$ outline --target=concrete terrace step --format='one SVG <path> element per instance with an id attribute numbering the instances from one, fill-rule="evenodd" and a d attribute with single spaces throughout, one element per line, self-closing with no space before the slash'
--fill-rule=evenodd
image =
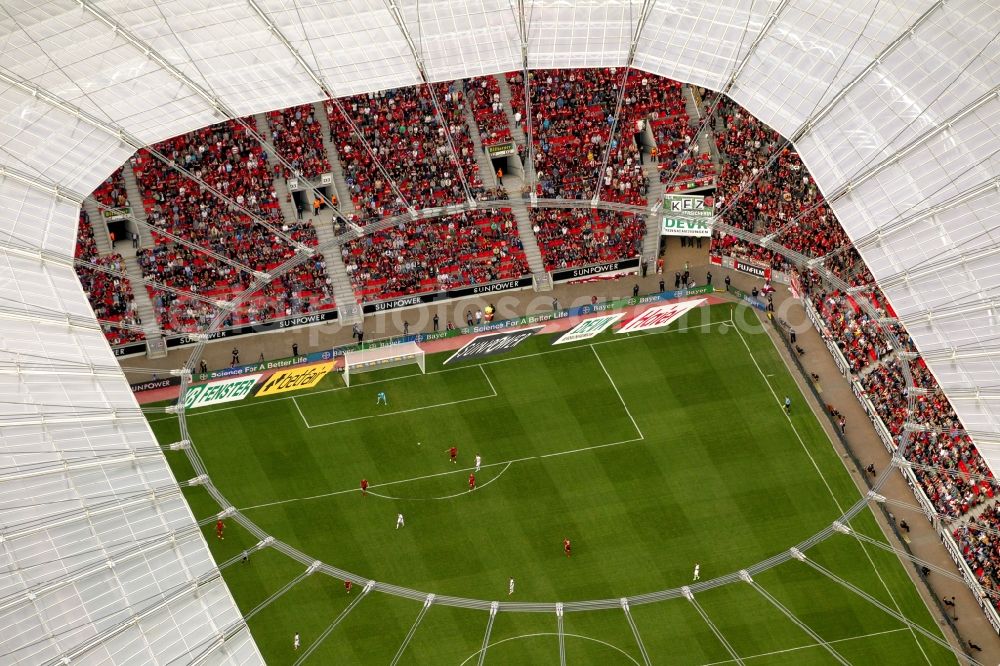
<path id="1" fill-rule="evenodd" d="M 341 323 L 345 325 L 359 323 L 363 320 L 363 313 L 346 270 L 340 247 L 334 247 L 324 254 L 327 272 L 331 280 Z"/>
<path id="2" fill-rule="evenodd" d="M 514 112 L 511 103 L 511 90 L 504 74 L 500 74 L 495 76 L 499 86 L 501 101 L 508 119 L 514 141 L 517 145 L 525 148 L 523 154 L 526 157 L 521 161 L 524 171 L 522 178 L 523 183 L 530 184 L 535 183 L 535 175 L 534 166 L 527 158 L 527 136 L 525 132 L 523 123 L 519 126 L 515 123 L 514 116 Z"/>
<path id="3" fill-rule="evenodd" d="M 151 248 L 154 244 L 153 236 L 150 231 L 148 218 L 145 209 L 142 194 L 135 175 L 131 161 L 124 164 L 123 175 L 127 197 L 131 208 L 132 216 L 137 222 L 140 244 L 144 248 Z"/>
<path id="4" fill-rule="evenodd" d="M 112 250 L 109 236 L 102 212 L 99 208 L 96 201 L 91 195 L 84 199 L 83 208 L 89 219 L 94 235 L 96 247 L 100 256 L 105 256 L 111 253 Z"/>
<path id="5" fill-rule="evenodd" d="M 717 173 L 721 173 L 721 156 L 717 148 L 712 130 L 710 125 L 706 125 L 699 135 L 698 140 L 699 153 L 709 153 L 716 168 Z M 692 121 L 698 127 L 704 119 L 704 114 L 702 100 L 691 85 L 684 83 L 684 93 L 687 111 Z"/>
<path id="6" fill-rule="evenodd" d="M 660 215 L 646 215 L 646 233 L 643 240 L 642 255 L 645 260 L 654 265 L 659 253 L 660 237 Z M 658 203 L 662 202 L 666 187 L 664 183 L 660 182 L 658 165 L 647 160 L 644 165 L 644 172 L 649 180 L 649 187 L 647 198 L 650 204 L 654 206 Z"/>
<path id="7" fill-rule="evenodd" d="M 522 241 L 526 258 L 535 281 L 535 290 L 540 291 L 548 291 L 552 289 L 552 285 L 533 231 L 530 217 L 527 206 L 522 198 L 510 199 L 510 206 L 517 222 L 519 235 Z"/>
<path id="8" fill-rule="evenodd" d="M 476 121 L 468 102 L 470 98 L 465 94 L 463 107 L 464 115 L 475 149 L 476 162 L 479 169 L 480 178 L 486 188 L 490 188 L 498 185 L 495 171 L 493 169 L 492 163 L 483 146 L 480 132 Z M 463 95 L 465 90 L 463 85 Z"/>
<path id="9" fill-rule="evenodd" d="M 331 128 L 323 101 L 314 102 L 314 113 L 322 129 L 323 140 L 332 171 L 334 184 L 341 213 L 348 216 L 357 212 L 350 196 L 350 190 L 346 182 L 345 172 L 335 145 L 331 140 Z"/>
<path id="10" fill-rule="evenodd" d="M 271 139 L 271 129 L 265 113 L 259 113 L 254 116 L 257 126 L 257 130 L 264 140 L 264 148 L 268 156 L 269 171 L 273 174 L 275 165 L 281 164 L 277 158 L 277 151 Z M 286 220 L 293 221 L 297 219 L 297 211 L 295 205 L 290 200 L 287 183 L 283 177 L 274 177 L 273 182 L 278 198 L 282 217 Z"/>
<path id="11" fill-rule="evenodd" d="M 143 332 L 148 340 L 154 340 L 162 335 L 148 291 L 144 285 L 142 272 L 134 253 L 130 252 L 123 255 L 125 267 L 135 296 L 136 308 L 142 322 Z"/>

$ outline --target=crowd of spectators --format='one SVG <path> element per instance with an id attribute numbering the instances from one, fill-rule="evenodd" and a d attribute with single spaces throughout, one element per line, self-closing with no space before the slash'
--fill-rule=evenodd
<path id="1" fill-rule="evenodd" d="M 126 208 L 129 204 L 123 174 L 124 167 L 118 167 L 93 193 L 93 197 L 101 204 L 107 207 L 114 208 Z"/>
<path id="2" fill-rule="evenodd" d="M 331 140 L 335 145 L 344 168 L 346 182 L 361 224 L 372 218 L 388 217 L 403 212 L 409 205 L 419 210 L 467 201 L 466 184 L 472 197 L 480 198 L 483 186 L 476 161 L 475 148 L 465 121 L 463 93 L 453 81 L 433 84 L 434 97 L 428 85 L 401 88 L 345 98 L 339 104 L 325 103 L 331 129 Z M 398 187 L 402 200 L 392 188 L 393 182 Z M 353 131 L 355 127 L 364 139 L 364 144 Z"/>
<path id="3" fill-rule="evenodd" d="M 816 289 L 810 289 L 809 294 L 812 304 L 827 326 L 829 332 L 847 361 L 852 372 L 860 373 L 890 353 L 892 349 L 888 339 L 882 330 L 882 326 L 863 309 L 854 296 L 834 290 L 822 290 L 818 284 Z"/>
<path id="4" fill-rule="evenodd" d="M 236 202 L 232 206 L 141 150 L 132 163 L 143 195 L 143 204 L 151 224 L 229 259 L 253 271 L 270 271 L 295 254 L 291 242 L 314 246 L 317 242 L 312 223 L 283 221 L 264 150 L 257 141 L 235 122 L 214 125 L 158 144 L 156 149 Z M 145 276 L 173 288 L 217 300 L 227 300 L 251 285 L 254 275 L 171 240 L 153 230 L 154 247 L 140 250 L 136 255 Z M 226 326 L 246 324 L 334 307 L 332 292 L 322 259 L 271 282 L 228 318 Z M 149 289 L 161 328 L 168 332 L 189 332 L 203 329 L 217 314 L 217 307 L 200 299 L 162 290 Z M 243 209 L 271 223 L 271 229 L 254 221 Z M 252 117 L 243 121 L 256 129 Z"/>
<path id="5" fill-rule="evenodd" d="M 478 126 L 481 140 L 484 149 L 496 145 L 513 142 L 510 125 L 501 99 L 500 88 L 496 78 L 492 76 L 470 78 L 465 85 L 467 101 Z"/>
<path id="6" fill-rule="evenodd" d="M 112 275 L 92 267 L 77 264 L 75 268 L 83 289 L 97 318 L 106 322 L 117 322 L 130 328 L 124 328 L 106 323 L 102 324 L 105 336 L 113 347 L 145 339 L 141 329 L 141 323 L 130 282 L 124 275 Z M 76 258 L 124 274 L 126 270 L 122 256 L 116 253 L 100 257 L 95 241 L 93 229 L 86 213 L 81 209 L 77 233 Z"/>
<path id="7" fill-rule="evenodd" d="M 796 151 L 776 132 L 744 110 L 736 103 L 724 98 L 716 107 L 715 140 L 723 159 L 723 168 L 717 182 L 716 208 L 723 221 L 735 227 L 764 235 L 775 234 L 775 241 L 784 247 L 809 257 L 823 256 L 846 245 L 849 241 Z M 746 258 L 771 265 L 776 270 L 787 270 L 788 262 L 783 255 L 758 248 L 753 248 L 732 236 L 717 233 L 712 248 L 717 253 L 747 252 Z"/>
<path id="8" fill-rule="evenodd" d="M 531 216 L 534 232 L 547 270 L 555 270 L 635 257 L 641 252 L 642 241 L 646 228 L 645 216 L 619 212 L 587 209 L 531 209 Z"/>
<path id="9" fill-rule="evenodd" d="M 314 106 L 309 104 L 268 112 L 267 117 L 271 132 L 271 138 L 278 155 L 292 166 L 291 170 L 276 162 L 274 168 L 274 176 L 288 179 L 295 176 L 300 176 L 311 180 L 332 170 L 324 147 L 322 127 L 314 116 Z"/>
<path id="10" fill-rule="evenodd" d="M 518 232 L 516 220 L 509 209 L 481 210 L 393 227 L 351 241 L 342 248 L 344 262 L 359 300 L 369 302 L 426 292 L 434 292 L 519 277 L 530 273 Z"/>
<path id="11" fill-rule="evenodd" d="M 824 336 L 836 344 L 846 358 L 852 372 L 893 440 L 898 442 L 908 423 L 918 427 L 909 429 L 910 440 L 905 449 L 905 458 L 914 464 L 913 471 L 924 493 L 941 516 L 956 519 L 994 495 L 993 484 L 978 477 L 992 478 L 992 474 L 963 428 L 956 413 L 923 360 L 917 357 L 908 363 L 909 375 L 916 390 L 911 390 L 897 356 L 893 355 L 890 336 L 894 336 L 900 351 L 916 355 L 917 350 L 905 329 L 896 321 L 887 322 L 894 314 L 885 298 L 877 288 L 851 295 L 826 289 L 815 272 L 808 271 L 799 276 L 803 291 L 825 325 Z M 866 299 L 878 315 L 872 318 L 862 307 L 861 299 Z"/>
<path id="12" fill-rule="evenodd" d="M 549 198 L 590 199 L 600 190 L 601 200 L 640 205 L 645 205 L 648 186 L 638 145 L 635 140 L 636 126 L 631 116 L 622 122 L 615 136 L 611 136 L 622 78 L 622 71 L 612 68 L 565 70 L 534 70 L 530 72 L 533 153 L 538 195 Z M 526 114 L 523 73 L 506 74 L 511 91 L 511 104 L 515 113 Z M 641 97 L 633 101 L 634 105 L 644 104 L 647 100 Z M 609 156 L 604 171 L 600 173 L 606 152 Z"/>
<path id="13" fill-rule="evenodd" d="M 991 602 L 996 609 L 1000 611 L 1000 510 L 995 506 L 985 508 L 978 516 L 953 531 L 953 535 L 971 569 L 981 585 L 991 595 Z"/>

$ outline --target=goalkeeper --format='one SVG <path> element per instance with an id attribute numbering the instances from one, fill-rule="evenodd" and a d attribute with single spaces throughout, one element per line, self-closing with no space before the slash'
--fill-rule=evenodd
<path id="1" fill-rule="evenodd" d="M 387 397 L 385 391 L 380 391 L 377 395 L 376 405 L 387 405 Z"/>

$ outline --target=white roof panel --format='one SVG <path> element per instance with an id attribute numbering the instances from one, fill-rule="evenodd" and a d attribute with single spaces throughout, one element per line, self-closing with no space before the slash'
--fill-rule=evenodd
<path id="1" fill-rule="evenodd" d="M 0 167 L 16 169 L 38 185 L 0 174 L 0 363 L 15 364 L 14 353 L 54 359 L 64 369 L 50 377 L 0 374 L 0 395 L 18 397 L 0 410 L 0 520 L 24 533 L 0 545 L 0 560 L 25 574 L 0 574 L 0 595 L 7 597 L 84 570 L 129 544 L 150 547 L 123 566 L 86 576 L 0 614 L 0 632 L 27 662 L 54 658 L 94 637 L 101 638 L 76 663 L 145 663 L 200 653 L 239 613 L 219 577 L 193 589 L 191 577 L 214 566 L 198 531 L 168 547 L 155 542 L 160 534 L 192 527 L 193 519 L 144 422 L 128 418 L 136 408 L 69 264 L 29 257 L 24 248 L 40 248 L 68 257 L 73 252 L 77 206 L 53 194 L 49 184 L 88 193 L 133 151 L 119 132 L 152 142 L 225 119 L 209 100 L 242 115 L 320 99 L 323 87 L 344 96 L 421 82 L 415 51 L 431 81 L 520 69 L 521 47 L 514 4 L 501 0 L 405 0 L 391 4 L 366 0 L 226 0 L 218 4 L 192 0 L 7 0 L 0 14 Z M 654 3 L 634 47 L 635 67 L 719 90 L 736 75 L 732 96 L 786 136 L 805 126 L 796 147 L 902 319 L 987 459 L 1000 470 L 1000 400 L 975 392 L 998 384 L 995 351 L 1000 344 L 997 191 L 962 197 L 999 172 L 1000 7 L 980 0 L 844 0 L 678 0 Z M 638 0 L 529 0 L 524 3 L 528 62 L 533 68 L 625 65 L 643 6 Z M 260 663 L 261 656 L 245 630 L 209 654 L 219 663 Z M 150 603 L 157 611 L 119 633 L 113 627 Z M 64 370 L 82 361 L 111 369 L 87 377 Z M 112 458 L 119 449 L 147 452 L 128 466 Z M 162 603 L 166 590 L 186 583 L 191 589 Z M 38 500 L 28 507 L 20 498 L 30 492 Z M 156 486 L 157 500 L 142 497 Z"/>

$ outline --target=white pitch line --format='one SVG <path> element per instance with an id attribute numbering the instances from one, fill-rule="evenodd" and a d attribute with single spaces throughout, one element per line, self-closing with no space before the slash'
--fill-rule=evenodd
<path id="1" fill-rule="evenodd" d="M 540 632 L 536 633 L 524 634 L 510 637 L 491 643 L 484 648 L 478 650 L 465 659 L 459 666 L 463 666 L 486 650 L 501 644 L 516 640 L 527 638 L 542 637 L 552 637 L 560 635 L 553 632 Z M 612 644 L 602 640 L 579 634 L 563 633 L 562 636 L 566 637 L 582 639 L 603 645 L 616 651 L 627 658 L 636 666 L 643 666 L 624 650 Z"/>
<path id="2" fill-rule="evenodd" d="M 492 395 L 480 396 L 441 403 L 379 414 L 374 414 L 349 418 L 331 422 L 311 425 L 307 424 L 307 428 L 311 429 L 331 426 L 364 420 L 391 416 L 450 406 L 485 399 L 492 399 L 498 397 L 495 391 Z"/>
<path id="3" fill-rule="evenodd" d="M 293 404 L 296 408 L 300 417 L 303 421 L 307 428 L 311 427 L 294 396 L 292 396 L 291 400 Z"/>
<path id="4" fill-rule="evenodd" d="M 781 650 L 741 657 L 744 661 L 752 659 L 783 654 L 806 649 L 839 643 L 874 637 L 903 631 L 907 631 L 905 626 L 897 629 L 888 630 L 827 641 L 820 643 L 812 643 Z M 701 666 L 718 666 L 736 663 L 735 660 L 720 661 L 702 664 Z"/>
<path id="5" fill-rule="evenodd" d="M 599 355 L 593 345 L 591 343 L 590 347 L 594 355 L 597 359 L 602 369 L 609 380 L 617 395 L 622 405 L 639 435 L 640 439 L 644 439 L 644 436 L 635 419 L 628 408 L 621 394 L 619 389 L 611 376 Z"/>
<path id="6" fill-rule="evenodd" d="M 494 477 L 482 484 L 475 487 L 475 489 L 468 489 L 460 492 L 445 496 L 435 497 L 401 497 L 378 494 L 373 492 L 369 489 L 368 494 L 384 499 L 404 501 L 425 501 L 446 500 L 458 497 L 478 491 L 488 486 L 502 476 L 514 462 L 508 462 L 504 468 Z"/>
<path id="7" fill-rule="evenodd" d="M 312 395 L 355 388 L 374 386 L 378 384 L 421 376 L 432 375 L 468 370 L 472 368 L 503 363 L 550 354 L 580 350 L 588 346 L 613 343 L 631 340 L 649 335 L 660 335 L 715 326 L 724 322 L 709 322 L 711 323 L 673 329 L 667 328 L 635 333 L 587 344 L 571 344 L 567 346 L 535 353 L 509 357 L 483 362 L 477 364 L 445 368 L 425 373 L 416 373 L 359 384 L 355 387 L 342 386 L 310 391 L 299 396 Z M 258 406 L 291 399 L 297 396 L 288 396 L 257 402 L 249 402 L 232 406 L 212 409 L 201 409 L 191 412 L 185 412 L 188 418 L 220 412 Z M 167 416 L 146 420 L 151 423 L 168 420 L 175 420 L 175 416 Z"/>
<path id="8" fill-rule="evenodd" d="M 560 456 L 587 451 L 617 446 L 629 443 L 644 441 L 643 437 L 604 444 L 595 445 L 587 447 L 572 450 L 534 456 L 533 458 L 541 459 Z"/>
<path id="9" fill-rule="evenodd" d="M 504 465 L 509 466 L 515 463 L 566 455 L 643 441 L 639 439 L 632 439 L 611 443 L 589 446 L 562 452 L 524 457 L 482 465 L 481 469 Z M 360 492 L 359 487 L 308 496 L 274 501 L 240 508 L 239 511 L 245 511 L 297 502 L 330 497 L 349 493 Z M 465 467 L 442 472 L 370 485 L 369 492 L 374 488 L 379 488 L 444 476 L 474 471 L 475 467 Z"/>
<path id="10" fill-rule="evenodd" d="M 837 498 L 828 481 L 816 462 L 794 424 L 790 415 L 786 411 L 785 416 L 792 430 L 815 469 L 820 476 L 840 514 L 844 512 Z M 761 368 L 740 329 L 732 322 L 750 357 L 778 405 L 783 408 L 783 403 L 775 391 L 768 378 Z M 864 543 L 858 541 L 872 568 L 896 609 L 902 616 L 902 610 Z M 928 664 L 931 662 L 916 634 L 910 626 L 909 631 Z"/>

